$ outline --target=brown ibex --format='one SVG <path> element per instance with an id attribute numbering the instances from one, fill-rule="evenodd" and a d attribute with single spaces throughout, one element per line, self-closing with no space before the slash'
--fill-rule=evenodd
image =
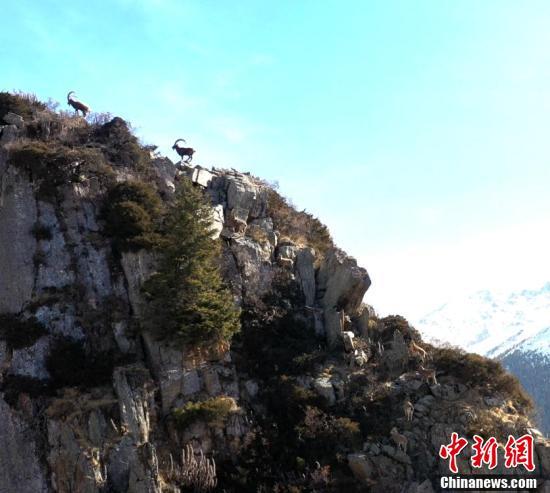
<path id="1" fill-rule="evenodd" d="M 419 368 L 418 372 L 421 376 L 426 382 L 426 383 L 430 384 L 430 381 L 432 381 L 434 385 L 437 385 L 436 373 L 436 369 L 427 369 L 420 365 Z"/>
<path id="2" fill-rule="evenodd" d="M 408 441 L 407 437 L 399 433 L 396 427 L 393 427 L 391 431 L 390 432 L 390 436 L 399 449 L 401 449 L 405 454 L 407 447 Z"/>
<path id="3" fill-rule="evenodd" d="M 414 356 L 418 356 L 422 362 L 423 364 L 427 357 L 427 353 L 425 349 L 424 349 L 413 341 L 412 340 L 409 346 L 409 354 L 414 357 Z"/>
<path id="4" fill-rule="evenodd" d="M 193 148 L 187 147 L 182 147 L 177 143 L 182 142 L 186 143 L 184 139 L 177 139 L 172 147 L 172 149 L 176 151 L 183 161 L 187 163 L 190 163 L 192 159 L 193 155 L 195 151 Z M 184 157 L 188 158 L 184 161 Z"/>
<path id="5" fill-rule="evenodd" d="M 84 103 L 80 101 L 74 96 L 75 92 L 76 91 L 72 91 L 68 93 L 67 98 L 67 104 L 73 107 L 74 109 L 76 114 L 78 114 L 78 111 L 81 111 L 84 117 L 85 117 L 90 110 L 90 107 Z"/>

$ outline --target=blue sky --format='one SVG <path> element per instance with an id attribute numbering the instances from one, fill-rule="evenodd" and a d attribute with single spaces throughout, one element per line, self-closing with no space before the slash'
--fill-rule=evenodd
<path id="1" fill-rule="evenodd" d="M 374 281 L 366 299 L 383 313 L 403 313 L 413 320 L 449 297 L 481 288 L 525 288 L 550 280 L 550 192 L 550 3 L 543 1 L 520 2 L 501 0 L 445 2 L 435 1 L 283 1 L 275 2 L 239 1 L 121 0 L 99 1 L 20 0 L 2 3 L 2 28 L 0 32 L 0 89 L 19 89 L 64 102 L 67 91 L 73 90 L 96 111 L 113 113 L 130 120 L 145 143 L 155 143 L 172 158 L 171 143 L 182 136 L 197 150 L 194 161 L 204 166 L 231 166 L 280 183 L 281 192 L 328 224 L 338 244 L 356 257 L 369 271 Z"/>

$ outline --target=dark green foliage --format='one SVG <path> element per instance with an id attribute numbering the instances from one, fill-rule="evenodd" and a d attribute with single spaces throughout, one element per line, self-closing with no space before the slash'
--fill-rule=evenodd
<path id="1" fill-rule="evenodd" d="M 0 92 L 0 125 L 4 124 L 3 122 L 3 118 L 8 112 L 12 112 L 20 116 L 25 120 L 32 118 L 35 112 L 45 110 L 46 106 L 42 103 L 38 101 L 34 95 L 28 94 L 18 93 Z"/>
<path id="2" fill-rule="evenodd" d="M 243 314 L 243 330 L 241 340 L 244 356 L 241 363 L 248 373 L 264 378 L 279 374 L 295 375 L 310 371 L 326 357 L 324 338 L 318 337 L 315 333 L 313 320 L 310 313 L 303 311 L 303 294 L 298 283 L 279 276 L 274 279 L 270 293 L 261 301 L 251 306 L 247 306 Z"/>
<path id="3" fill-rule="evenodd" d="M 108 352 L 102 352 L 99 354 L 89 354 L 82 343 L 65 337 L 61 337 L 56 340 L 51 350 L 46 362 L 47 369 L 52 379 L 52 385 L 56 388 L 66 387 L 70 386 L 86 388 L 107 384 L 111 382 L 113 369 L 115 362 L 113 354 Z"/>
<path id="4" fill-rule="evenodd" d="M 37 223 L 33 226 L 32 231 L 32 233 L 36 240 L 38 241 L 42 240 L 46 240 L 48 241 L 52 239 L 52 232 L 50 227 L 42 224 L 41 223 Z"/>
<path id="5" fill-rule="evenodd" d="M 121 251 L 130 249 L 151 248 L 159 244 L 160 239 L 159 232 L 162 214 L 162 204 L 158 195 L 153 187 L 143 182 L 134 181 L 120 183 L 112 187 L 107 194 L 104 203 L 102 214 L 106 222 L 105 232 L 114 239 L 115 245 Z"/>
<path id="6" fill-rule="evenodd" d="M 221 396 L 208 399 L 204 401 L 194 402 L 187 402 L 184 406 L 173 411 L 173 415 L 178 428 L 183 430 L 192 424 L 198 421 L 204 422 L 210 425 L 222 425 L 233 410 L 235 405 L 233 399 Z"/>
<path id="7" fill-rule="evenodd" d="M 358 423 L 346 417 L 337 417 L 332 414 L 328 414 L 315 407 L 308 406 L 305 411 L 304 419 L 296 428 L 296 430 L 306 442 L 305 452 L 310 451 L 309 457 L 316 460 L 323 459 L 330 460 L 339 451 L 345 452 L 360 446 L 361 435 Z"/>
<path id="8" fill-rule="evenodd" d="M 39 183 L 39 189 L 37 195 L 40 200 L 55 201 L 58 197 L 62 187 L 67 184 L 81 181 L 83 174 L 92 175 L 100 173 L 107 178 L 110 174 L 105 170 L 102 156 L 99 151 L 92 149 L 74 149 L 53 143 L 46 143 L 37 141 L 24 144 L 20 144 L 10 150 L 9 163 L 30 173 L 32 180 Z"/>
<path id="9" fill-rule="evenodd" d="M 165 218 L 162 244 L 158 251 L 160 256 L 158 271 L 145 283 L 144 290 L 149 302 L 149 311 L 144 324 L 163 338 L 179 344 L 184 343 L 200 346 L 206 346 L 228 340 L 239 330 L 239 312 L 228 289 L 224 285 L 219 271 L 220 243 L 212 238 L 212 222 L 211 207 L 199 189 L 194 188 L 190 181 L 184 177 L 180 182 L 173 201 Z"/>
<path id="10" fill-rule="evenodd" d="M 47 332 L 43 325 L 34 317 L 31 317 L 26 319 L 16 315 L 10 314 L 0 314 L 0 338 L 5 340 L 10 347 L 16 350 L 31 346 L 41 337 L 47 334 Z"/>
<path id="11" fill-rule="evenodd" d="M 95 141 L 105 146 L 103 150 L 108 160 L 114 164 L 133 168 L 139 171 L 145 170 L 150 164 L 150 153 L 140 145 L 138 139 L 132 133 L 126 121 L 119 117 L 115 117 L 109 122 L 97 128 L 94 132 L 92 138 Z"/>
<path id="12" fill-rule="evenodd" d="M 307 245 L 315 249 L 318 254 L 324 255 L 328 249 L 335 246 L 327 227 L 311 214 L 304 211 L 299 212 L 294 207 L 289 204 L 287 200 L 274 190 L 269 190 L 268 205 L 268 211 L 273 221 L 274 228 L 279 231 L 281 235 L 289 237 L 295 243 Z"/>
<path id="13" fill-rule="evenodd" d="M 482 386 L 492 392 L 502 392 L 518 403 L 527 411 L 533 410 L 533 400 L 525 391 L 517 378 L 513 376 L 504 369 L 500 362 L 472 353 L 467 353 L 457 348 L 432 348 L 434 366 L 440 371 L 456 376 L 466 385 L 477 387 Z"/>
<path id="14" fill-rule="evenodd" d="M 4 394 L 4 399 L 10 406 L 15 407 L 17 404 L 18 398 L 20 394 L 26 394 L 33 398 L 44 396 L 49 396 L 54 393 L 49 381 L 25 376 L 7 374 L 9 375 L 4 376 L 0 385 L 0 389 Z"/>

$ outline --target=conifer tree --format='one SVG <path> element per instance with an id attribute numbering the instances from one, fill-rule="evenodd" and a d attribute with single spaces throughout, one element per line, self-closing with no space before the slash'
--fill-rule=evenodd
<path id="1" fill-rule="evenodd" d="M 212 208 L 200 190 L 194 187 L 190 180 L 182 177 L 174 201 L 171 205 L 166 217 L 158 270 L 145 284 L 144 290 L 149 301 L 149 312 L 146 325 L 163 338 L 174 342 L 202 346 L 229 340 L 233 334 L 239 330 L 239 311 L 235 306 L 231 293 L 223 283 L 219 269 L 219 262 L 221 247 L 219 241 L 212 238 Z"/>

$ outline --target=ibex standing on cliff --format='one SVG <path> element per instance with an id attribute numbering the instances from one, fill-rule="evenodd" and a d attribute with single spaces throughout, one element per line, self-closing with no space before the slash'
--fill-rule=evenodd
<path id="1" fill-rule="evenodd" d="M 430 384 L 430 380 L 435 386 L 438 383 L 436 377 L 436 370 L 434 369 L 427 369 L 420 365 L 419 368 L 418 372 L 421 376 L 426 382 L 426 383 Z"/>
<path id="2" fill-rule="evenodd" d="M 67 104 L 73 107 L 75 111 L 76 114 L 78 114 L 78 111 L 81 111 L 84 117 L 85 117 L 90 110 L 90 107 L 84 103 L 80 101 L 74 96 L 75 92 L 76 91 L 72 91 L 68 93 L 67 98 Z"/>
<path id="3" fill-rule="evenodd" d="M 399 449 L 400 449 L 405 453 L 406 453 L 408 441 L 407 437 L 399 433 L 396 427 L 393 427 L 391 431 L 390 432 L 390 436 Z"/>
<path id="4" fill-rule="evenodd" d="M 195 151 L 193 148 L 188 147 L 184 147 L 178 144 L 181 142 L 185 143 L 185 139 L 177 139 L 172 147 L 172 149 L 176 151 L 180 157 L 183 162 L 188 163 L 190 163 L 192 159 L 193 155 Z M 188 158 L 184 161 L 184 157 Z"/>
<path id="5" fill-rule="evenodd" d="M 414 404 L 408 399 L 404 402 L 403 407 L 404 413 L 407 420 L 407 421 L 411 422 L 413 418 L 414 412 Z"/>
<path id="6" fill-rule="evenodd" d="M 427 353 L 425 349 L 424 349 L 413 341 L 412 340 L 409 346 L 409 354 L 414 357 L 414 356 L 418 356 L 422 362 L 423 364 L 427 357 Z"/>

